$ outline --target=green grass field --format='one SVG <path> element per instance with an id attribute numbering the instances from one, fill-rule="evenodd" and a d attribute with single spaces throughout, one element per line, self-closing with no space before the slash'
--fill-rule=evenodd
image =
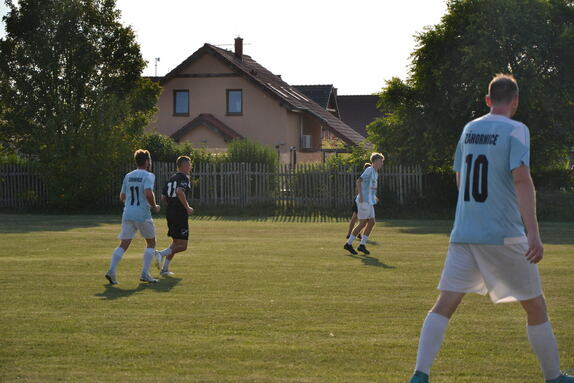
<path id="1" fill-rule="evenodd" d="M 117 242 L 120 216 L 28 215 L 0 214 L 0 293 L 0 381 L 5 382 L 357 382 L 407 382 L 414 365 L 420 327 L 437 294 L 436 288 L 448 242 L 450 221 L 380 221 L 372 236 L 371 257 L 351 256 L 342 249 L 347 222 L 333 219 L 289 218 L 247 220 L 199 217 L 190 222 L 191 239 L 188 251 L 173 260 L 174 278 L 162 279 L 158 285 L 139 284 L 143 240 L 136 240 L 118 268 L 119 286 L 108 286 L 103 276 Z M 487 297 L 468 295 L 451 322 L 446 339 L 432 372 L 432 383 L 542 382 L 540 369 L 527 341 L 524 316 L 518 304 L 492 305 Z M 547 255 L 540 268 L 564 367 L 574 367 L 574 223 L 547 223 L 542 225 Z M 167 246 L 165 219 L 156 219 L 159 247 Z"/>

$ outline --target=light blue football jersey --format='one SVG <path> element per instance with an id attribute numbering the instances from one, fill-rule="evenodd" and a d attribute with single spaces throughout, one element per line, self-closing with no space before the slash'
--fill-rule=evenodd
<path id="1" fill-rule="evenodd" d="M 512 174 L 512 170 L 522 165 L 529 166 L 530 148 L 529 130 L 524 124 L 501 115 L 489 114 L 467 123 L 463 131 L 456 149 L 454 163 L 454 170 L 460 173 L 460 184 L 454 225 L 449 242 L 456 243 L 491 244 L 503 245 L 505 238 L 522 237 L 525 233 L 517 201 Z"/>
<path id="2" fill-rule="evenodd" d="M 364 170 L 360 177 L 362 180 L 361 188 L 364 201 L 372 205 L 377 203 L 376 199 L 376 195 L 378 183 L 378 172 L 371 166 Z M 359 202 L 360 196 L 361 195 L 357 195 L 356 202 Z"/>
<path id="3" fill-rule="evenodd" d="M 123 220 L 145 221 L 147 219 L 151 218 L 150 206 L 145 196 L 144 189 L 154 189 L 155 175 L 152 173 L 142 169 L 137 169 L 125 175 L 122 186 L 121 192 L 126 194 L 122 219 Z"/>

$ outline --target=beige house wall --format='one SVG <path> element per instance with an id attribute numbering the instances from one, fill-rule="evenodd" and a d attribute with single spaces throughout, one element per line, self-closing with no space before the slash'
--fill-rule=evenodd
<path id="1" fill-rule="evenodd" d="M 278 144 L 283 162 L 289 162 L 289 147 L 294 146 L 300 151 L 301 144 L 300 137 L 301 131 L 299 119 L 303 118 L 303 133 L 312 135 L 313 147 L 319 151 L 321 142 L 321 125 L 318 120 L 304 113 L 292 112 L 281 106 L 279 100 L 248 80 L 239 77 L 173 78 L 164 84 L 158 103 L 159 110 L 156 115 L 150 129 L 169 136 L 202 113 L 209 113 L 244 137 L 275 149 Z M 179 74 L 236 73 L 227 66 L 207 53 L 182 70 Z M 218 141 L 204 129 L 196 129 L 181 141 L 190 141 L 197 146 L 201 146 L 203 140 L 207 140 L 207 148 L 215 148 L 225 144 L 222 138 Z M 189 89 L 189 116 L 173 116 L 173 91 Z M 243 89 L 243 115 L 227 115 L 227 89 Z M 298 152 L 297 161 L 301 158 Z M 318 153 L 319 161 L 322 156 Z"/>
<path id="2" fill-rule="evenodd" d="M 221 135 L 215 132 L 207 126 L 199 125 L 181 139 L 182 142 L 190 141 L 197 147 L 205 148 L 211 151 L 212 150 L 221 151 L 227 149 L 227 144 Z"/>

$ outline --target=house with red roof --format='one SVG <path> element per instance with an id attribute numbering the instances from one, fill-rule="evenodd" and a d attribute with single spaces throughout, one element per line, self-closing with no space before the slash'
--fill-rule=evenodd
<path id="1" fill-rule="evenodd" d="M 179 142 L 190 141 L 196 146 L 215 152 L 224 151 L 231 140 L 245 138 L 276 148 L 283 163 L 322 161 L 323 138 L 327 135 L 349 145 L 356 145 L 366 139 L 338 117 L 336 91 L 329 95 L 323 106 L 299 88 L 291 86 L 243 52 L 243 40 L 238 37 L 235 41 L 234 52 L 209 44 L 205 44 L 175 68 L 163 77 L 153 79 L 161 84 L 162 92 L 158 102 L 158 110 L 150 128 L 167 135 Z"/>

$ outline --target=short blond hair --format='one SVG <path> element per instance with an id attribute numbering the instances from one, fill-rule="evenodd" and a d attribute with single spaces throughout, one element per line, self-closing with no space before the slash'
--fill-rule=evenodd
<path id="1" fill-rule="evenodd" d="M 151 155 L 149 151 L 144 149 L 139 149 L 134 152 L 134 162 L 135 160 L 137 166 L 139 167 L 144 166 L 147 160 L 151 161 Z"/>
<path id="2" fill-rule="evenodd" d="M 191 165 L 191 158 L 187 156 L 179 156 L 176 161 L 176 165 L 178 169 L 179 169 L 184 162 L 189 162 Z"/>
<path id="3" fill-rule="evenodd" d="M 385 158 L 384 155 L 382 153 L 374 152 L 373 152 L 370 157 L 370 162 L 371 164 L 375 161 L 379 159 L 383 160 L 384 162 Z"/>

